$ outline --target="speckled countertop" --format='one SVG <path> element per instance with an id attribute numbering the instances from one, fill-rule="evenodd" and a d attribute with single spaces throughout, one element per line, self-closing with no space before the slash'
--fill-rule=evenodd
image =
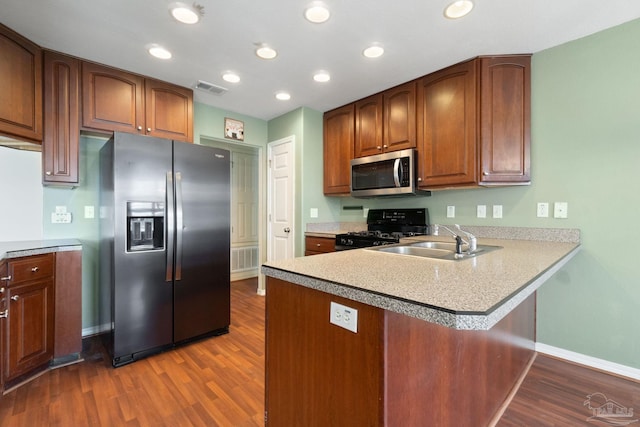
<path id="1" fill-rule="evenodd" d="M 532 293 L 574 256 L 579 249 L 579 233 L 549 232 L 541 236 L 544 240 L 519 240 L 479 238 L 477 244 L 496 245 L 503 248 L 476 257 L 459 261 L 450 261 L 416 257 L 359 249 L 272 262 L 264 264 L 261 271 L 266 275 L 378 307 L 458 329 L 488 330 Z M 499 235 L 503 230 L 476 230 L 471 231 L 479 236 L 488 234 Z M 445 237 L 428 236 L 411 240 L 452 240 Z M 512 232 L 522 239 L 528 239 L 530 234 Z M 531 229 L 532 235 L 539 229 Z"/>
<path id="2" fill-rule="evenodd" d="M 0 259 L 13 258 L 36 255 L 47 253 L 77 250 L 81 250 L 82 248 L 81 242 L 75 239 L 47 239 L 45 240 L 17 241 L 7 242 L 0 242 Z"/>

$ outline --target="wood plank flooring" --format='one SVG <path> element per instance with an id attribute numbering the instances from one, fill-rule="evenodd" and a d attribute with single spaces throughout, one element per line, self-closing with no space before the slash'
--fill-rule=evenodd
<path id="1" fill-rule="evenodd" d="M 201 341 L 118 368 L 113 370 L 99 340 L 85 339 L 84 362 L 50 371 L 0 398 L 0 426 L 74 426 L 174 426 L 248 427 L 264 426 L 264 298 L 256 294 L 256 279 L 232 282 L 232 322 L 230 334 Z M 606 426 L 602 421 L 588 419 L 593 413 L 583 403 L 590 394 L 599 392 L 619 404 L 640 412 L 640 383 L 617 377 L 542 355 L 538 355 L 521 387 L 498 423 L 497 427 Z M 472 420 L 459 420 L 458 426 L 476 427 Z M 629 425 L 640 425 L 640 421 Z"/>

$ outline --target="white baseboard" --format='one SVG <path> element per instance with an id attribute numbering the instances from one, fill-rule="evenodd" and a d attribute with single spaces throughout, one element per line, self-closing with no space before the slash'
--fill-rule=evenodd
<path id="1" fill-rule="evenodd" d="M 572 362 L 597 369 L 636 380 L 640 380 L 640 369 L 634 368 L 605 360 L 570 351 L 560 348 L 537 342 L 535 345 L 535 350 L 540 353 L 546 354 Z"/>
<path id="2" fill-rule="evenodd" d="M 107 324 L 99 325 L 94 326 L 82 329 L 82 336 L 83 338 L 89 336 L 96 335 L 103 332 L 110 330 L 110 327 L 108 323 Z"/>

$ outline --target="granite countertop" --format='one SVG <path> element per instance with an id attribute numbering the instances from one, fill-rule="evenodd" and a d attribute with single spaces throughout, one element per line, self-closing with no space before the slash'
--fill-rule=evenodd
<path id="1" fill-rule="evenodd" d="M 489 329 L 533 292 L 575 255 L 580 246 L 578 242 L 518 240 L 479 238 L 478 244 L 501 246 L 503 248 L 476 257 L 459 261 L 450 261 L 399 255 L 363 249 L 351 250 L 266 263 L 261 267 L 265 275 L 285 280 L 290 282 L 457 329 Z M 412 240 L 452 240 L 442 237 L 428 236 Z"/>
<path id="2" fill-rule="evenodd" d="M 0 242 L 0 259 L 13 258 L 36 255 L 55 252 L 79 250 L 83 249 L 80 241 L 75 239 L 46 239 L 44 240 L 18 241 L 4 242 Z"/>

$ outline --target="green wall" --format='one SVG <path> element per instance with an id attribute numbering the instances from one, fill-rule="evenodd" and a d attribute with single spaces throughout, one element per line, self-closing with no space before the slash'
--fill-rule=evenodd
<path id="1" fill-rule="evenodd" d="M 532 65 L 532 186 L 436 192 L 429 198 L 376 201 L 342 199 L 341 205 L 429 207 L 432 222 L 555 228 L 577 228 L 581 230 L 582 251 L 540 289 L 538 301 L 537 335 L 539 342 L 640 369 L 640 344 L 638 329 L 640 322 L 640 274 L 637 267 L 640 230 L 638 219 L 640 212 L 640 181 L 636 174 L 640 159 L 640 58 L 636 44 L 640 37 L 640 19 L 533 55 Z M 536 202 L 552 203 L 557 201 L 568 202 L 568 219 L 536 218 Z M 503 219 L 477 219 L 475 215 L 477 204 L 485 204 L 490 217 L 494 203 L 503 205 Z M 362 212 L 341 211 L 339 216 L 342 221 L 361 220 Z M 456 205 L 456 220 L 446 219 L 446 205 Z"/>

